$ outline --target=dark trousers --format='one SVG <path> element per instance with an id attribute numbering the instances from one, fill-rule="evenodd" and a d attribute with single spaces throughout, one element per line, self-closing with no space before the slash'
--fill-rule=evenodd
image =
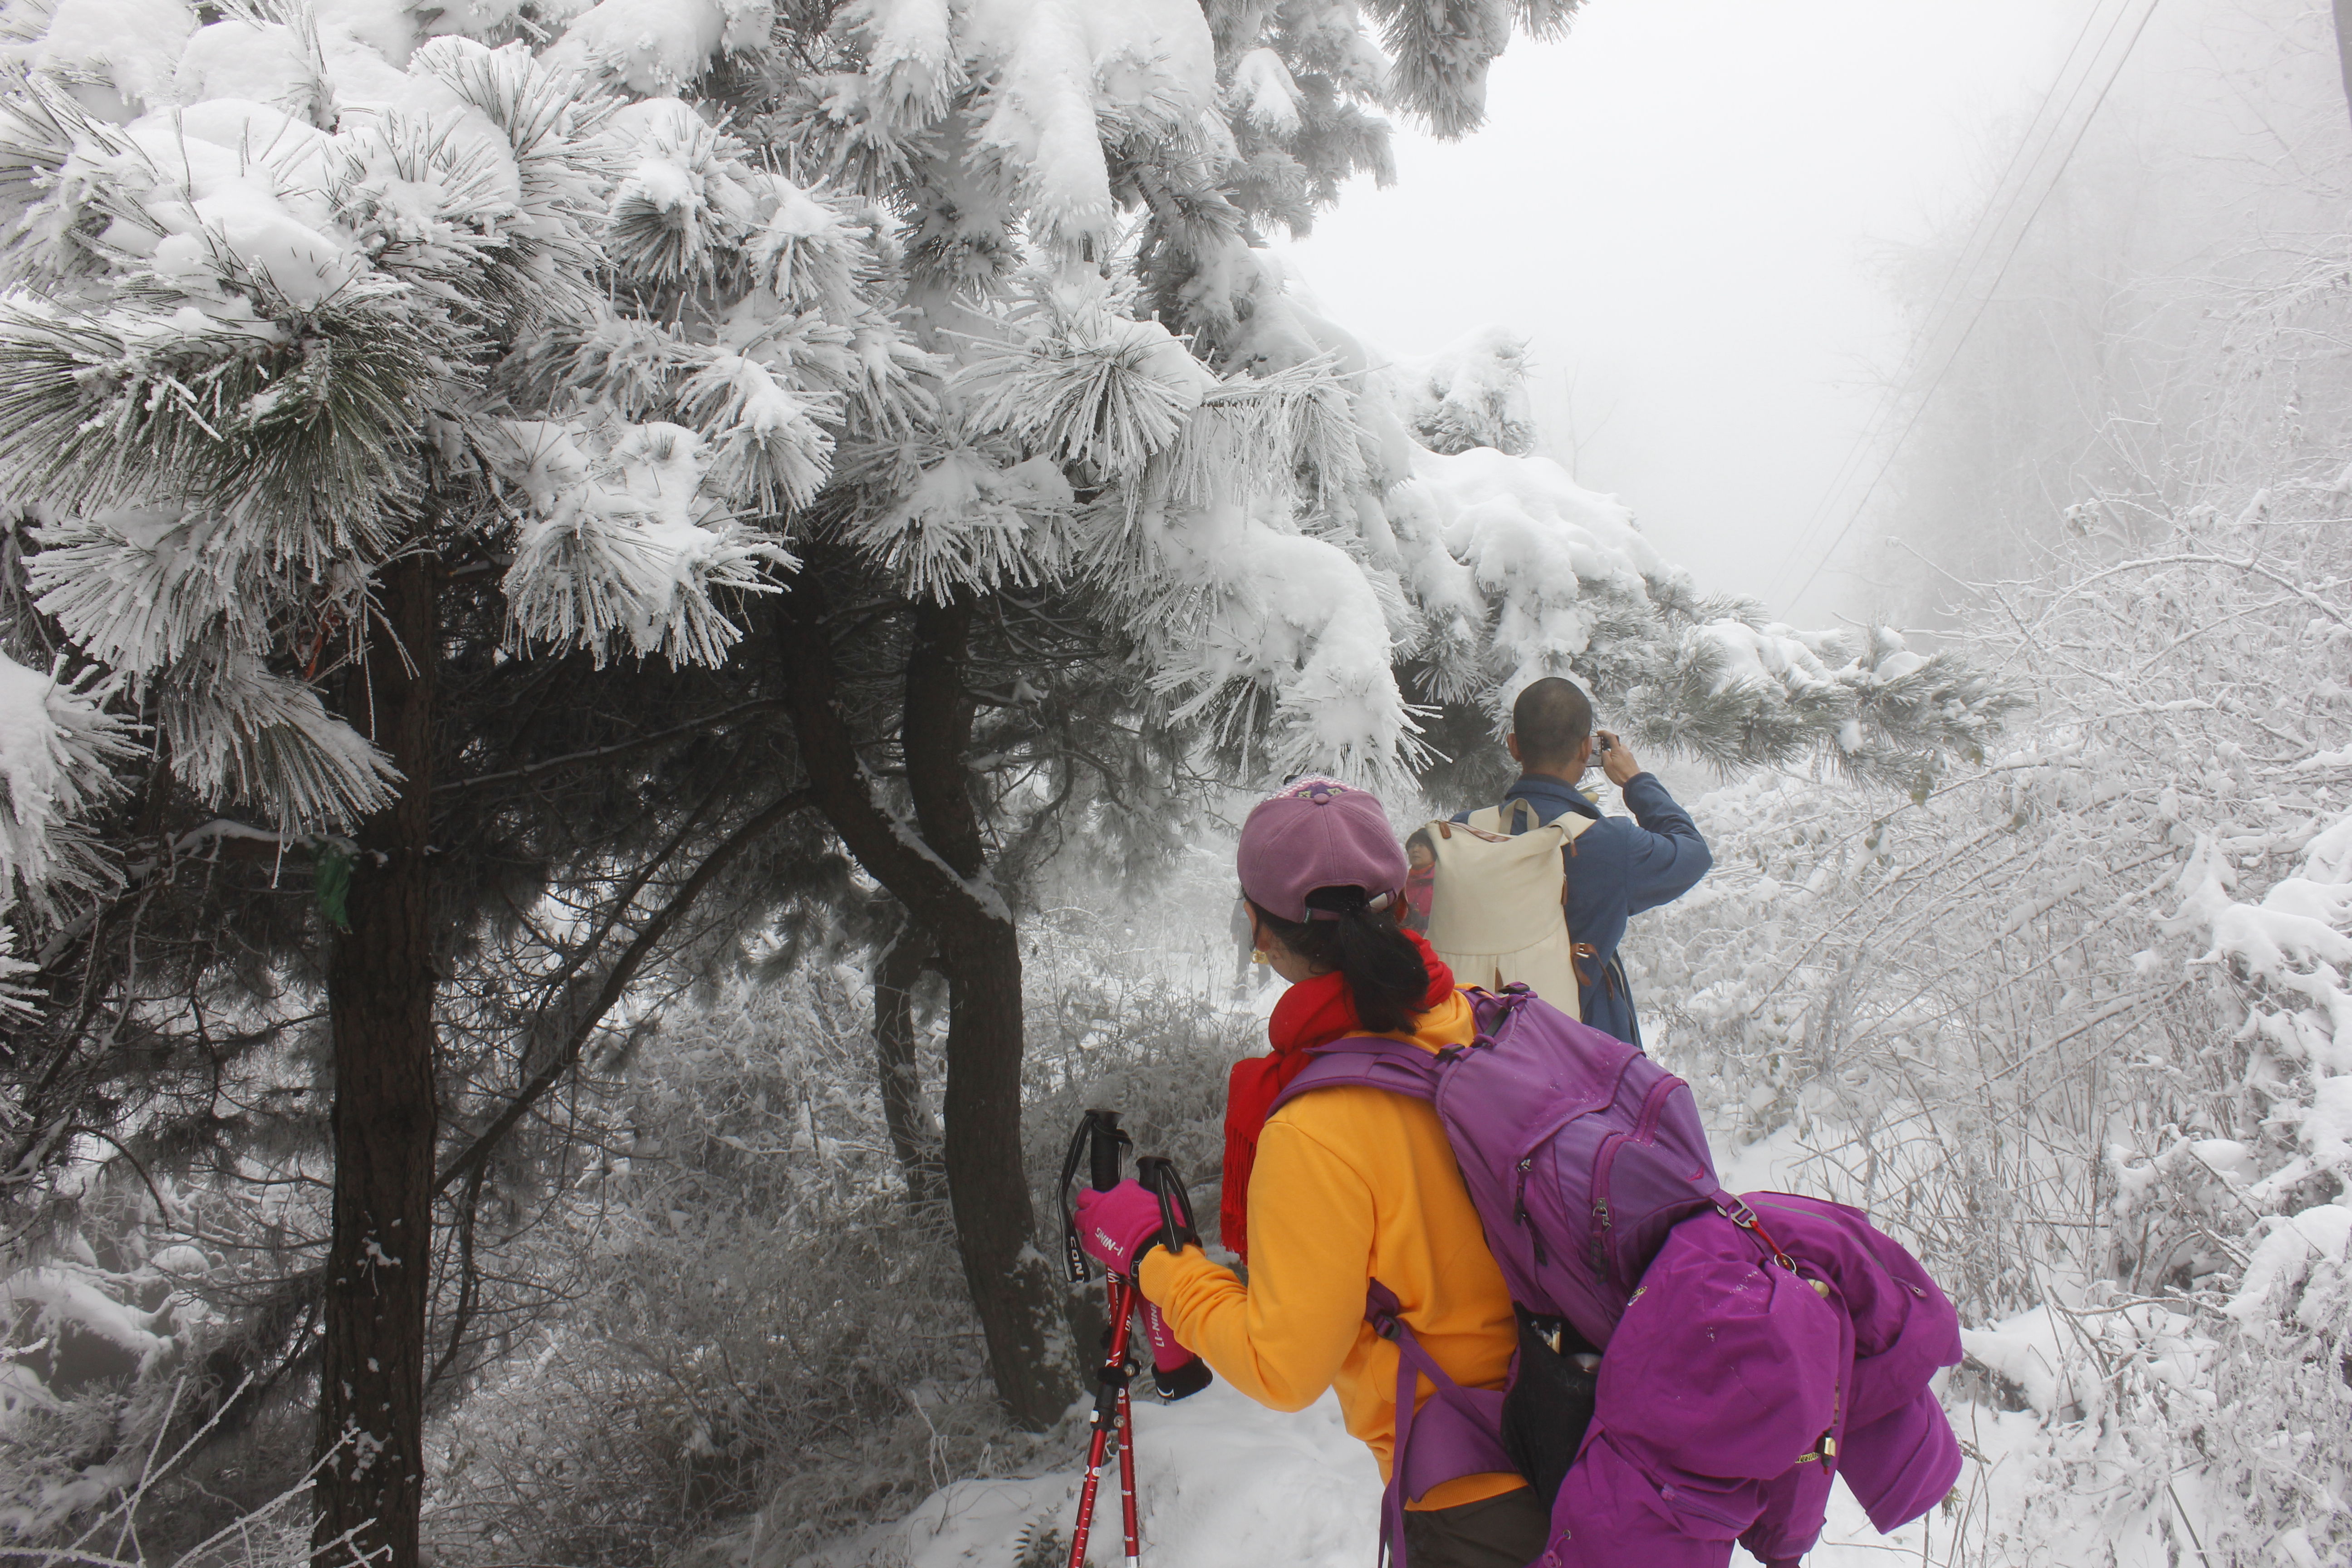
<path id="1" fill-rule="evenodd" d="M 1493 1498 L 1442 1510 L 1406 1511 L 1405 1520 L 1406 1568 L 1525 1568 L 1545 1551 L 1550 1532 L 1550 1517 L 1530 1489 L 1522 1488 Z"/>

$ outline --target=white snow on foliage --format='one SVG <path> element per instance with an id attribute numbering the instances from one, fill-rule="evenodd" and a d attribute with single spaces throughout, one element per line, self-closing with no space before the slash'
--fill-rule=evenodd
<path id="1" fill-rule="evenodd" d="M 1138 134 L 1223 158 L 1230 112 L 1279 133 L 1297 123 L 1300 88 L 1271 48 L 1244 55 L 1221 94 L 1207 16 L 1191 0 L 856 0 L 839 20 L 866 68 L 827 77 L 827 114 L 869 113 L 897 139 L 941 137 L 951 100 L 969 117 L 950 234 L 1027 247 L 1008 300 L 939 334 L 919 289 L 902 326 L 878 285 L 907 238 L 883 213 L 778 173 L 674 92 L 768 26 L 767 0 L 614 0 L 536 8 L 553 41 L 488 47 L 520 15 L 504 0 L 415 13 L 388 0 L 329 0 L 307 21 L 236 13 L 205 25 L 179 0 L 134 0 L 138 38 L 110 41 L 87 0 L 21 15 L 17 59 L 73 79 L 27 84 L 73 146 L 22 227 L 23 272 L 108 300 L 108 331 L 146 351 L 219 360 L 300 340 L 304 312 L 437 298 L 483 268 L 508 268 L 493 297 L 546 284 L 528 311 L 567 320 L 562 343 L 521 343 L 540 417 L 465 428 L 516 514 L 507 586 L 513 643 L 715 662 L 739 636 L 722 604 L 792 566 L 776 540 L 730 520 L 803 508 L 832 477 L 837 432 L 888 433 L 890 498 L 848 522 L 848 535 L 919 593 L 1087 574 L 1129 604 L 1160 689 L 1235 740 L 1272 717 L 1265 763 L 1393 778 L 1420 755 L 1412 708 L 1393 670 L 1418 664 L 1442 696 L 1504 704 L 1529 679 L 1574 670 L 1610 616 L 1653 622 L 1652 592 L 1689 585 L 1643 538 L 1630 510 L 1528 449 L 1524 343 L 1491 329 L 1423 362 L 1389 367 L 1322 314 L 1279 259 L 1241 242 L 1204 251 L 1189 291 L 1234 322 L 1212 365 L 1100 269 L 1117 228 L 1105 143 Z M 346 614 L 365 585 L 366 521 L 333 520 L 353 535 L 187 505 L 161 476 L 44 510 L 32 581 L 83 647 L 135 680 L 191 660 L 250 689 L 190 696 L 173 763 L 191 782 L 257 789 L 306 823 L 344 817 L 382 799 L 389 773 L 264 667 L 290 607 L 249 585 L 270 563 L 299 560 Z M 1795 692 L 1822 677 L 1795 633 L 1718 628 L 1729 666 Z M 606 287 L 611 273 L 659 289 L 737 290 L 692 332 L 648 319 Z M 19 293 L 10 305 L 34 334 L 84 307 Z M 293 394 L 283 379 L 236 411 L 261 425 Z M 205 725 L 267 722 L 276 734 L 206 735 Z M 104 226 L 99 279 L 78 235 Z"/>
<path id="2" fill-rule="evenodd" d="M 1449 457 L 1415 447 L 1411 456 L 1412 482 L 1390 510 L 1424 505 L 1449 554 L 1497 606 L 1493 640 L 1512 658 L 1513 667 L 1502 684 L 1507 694 L 1542 676 L 1563 672 L 1571 659 L 1588 649 L 1600 595 L 1646 598 L 1645 577 L 1667 577 L 1671 571 L 1636 528 L 1628 507 L 1577 485 L 1559 464 L 1547 458 L 1513 458 L 1488 447 Z M 1426 584 L 1443 596 L 1443 578 Z"/>
<path id="3" fill-rule="evenodd" d="M 2274 883 L 2258 905 L 2241 903 L 2230 895 L 2235 878 L 2227 844 L 2213 836 L 2200 836 L 2178 881 L 2182 903 L 2170 929 L 2208 933 L 2211 943 L 2206 961 L 2231 960 L 2278 990 L 2307 1000 L 2311 1010 L 2299 1016 L 2275 1015 L 2266 1032 L 2290 1057 L 2306 1057 L 2333 1073 L 2352 1073 L 2352 997 L 2345 988 L 2343 965 L 2352 962 L 2352 816 L 2347 816 L 2314 837 L 2305 852 L 2302 873 Z M 2346 1136 L 2329 1135 L 2336 1162 L 2345 1160 Z"/>
<path id="4" fill-rule="evenodd" d="M 130 753 L 128 724 L 103 709 L 111 689 L 90 676 L 79 683 L 28 668 L 0 654 L 0 787 L 5 787 L 5 802 L 0 804 L 0 903 L 11 880 L 20 879 L 37 898 L 44 883 L 88 877 L 95 868 L 76 854 L 69 825 L 85 811 L 115 790 L 110 766 Z"/>
<path id="5" fill-rule="evenodd" d="M 572 22 L 545 58 L 557 68 L 583 70 L 643 93 L 667 92 L 699 74 L 712 57 L 722 50 L 745 48 L 764 38 L 773 11 L 767 0 L 602 0 Z"/>
<path id="6" fill-rule="evenodd" d="M 1005 196 L 1029 208 L 1038 237 L 1068 247 L 1109 237 L 1114 214 L 1101 125 L 1181 126 L 1195 124 L 1216 101 L 1213 48 L 1206 17 L 1194 0 L 974 0 L 952 9 L 941 0 L 856 0 L 845 19 L 867 44 L 872 68 L 864 89 L 877 92 L 890 116 L 925 123 L 945 110 L 949 89 L 963 79 L 988 84 L 980 106 L 979 142 L 1000 163 Z"/>
<path id="7" fill-rule="evenodd" d="M 726 324 L 727 342 L 704 346 L 684 395 L 706 429 L 635 424 L 599 411 L 509 466 L 532 510 L 517 518 L 512 626 L 524 638 L 712 662 L 739 635 L 713 593 L 760 588 L 785 556 L 724 517 L 710 489 L 782 505 L 804 501 L 829 471 L 831 394 L 800 391 L 799 366 L 824 364 L 835 379 L 898 374 L 887 346 L 853 345 L 845 328 L 813 342 L 808 320 L 773 310 L 777 298 L 859 310 L 844 252 L 856 243 L 826 204 L 741 160 L 740 149 L 673 99 L 623 110 L 609 136 L 570 68 L 642 90 L 697 75 L 717 53 L 764 36 L 765 4 L 610 1 L 578 17 L 545 56 L 464 36 L 508 32 L 518 8 L 494 0 L 418 14 L 390 0 L 326 0 L 297 17 L 236 12 L 207 25 L 182 0 L 13 0 L 6 56 L 25 72 L 3 110 L 11 138 L 36 161 L 11 258 L 26 281 L 0 305 L 0 326 L 37 344 L 74 330 L 119 345 L 127 385 L 103 420 L 168 405 L 219 441 L 225 417 L 264 429 L 303 388 L 288 376 L 227 409 L 205 410 L 203 368 L 297 342 L 307 312 L 456 299 L 494 267 L 543 292 L 528 312 L 591 311 L 595 245 L 638 204 L 651 208 L 651 226 L 744 240 L 761 225 L 766 322 Z M 391 770 L 306 684 L 269 667 L 292 606 L 335 625 L 364 587 L 370 521 L 337 511 L 321 529 L 264 506 L 196 506 L 172 492 L 179 474 L 126 467 L 55 505 L 36 490 L 28 576 L 44 609 L 121 680 L 171 691 L 156 723 L 178 773 L 197 789 L 244 797 L 293 826 L 347 822 L 387 799 Z M 99 676 L 64 686 L 12 665 L 0 674 L 0 769 L 9 789 L 0 861 L 29 889 L 99 876 L 67 832 L 131 750 L 101 710 Z M 556 5 L 536 14 L 559 26 L 583 8 Z M 798 343 L 765 347 L 771 327 L 799 333 Z M 293 562 L 310 577 L 300 586 L 276 579 Z"/>
<path id="8" fill-rule="evenodd" d="M 169 97 L 184 45 L 196 22 L 193 10 L 180 0 L 55 0 L 46 29 L 29 42 L 6 46 L 5 54 L 34 70 L 82 74 L 110 82 L 117 98 L 116 113 L 130 106 Z"/>
<path id="9" fill-rule="evenodd" d="M 2248 1258 L 2238 1289 L 2224 1310 L 2243 1322 L 2276 1309 L 2275 1298 L 2287 1296 L 2303 1285 L 2315 1263 L 2342 1265 L 2347 1261 L 2347 1243 L 2352 1243 L 2352 1206 L 2334 1202 L 2280 1218 Z M 2326 1326 L 2315 1298 L 2300 1302 L 2296 1316 L 2314 1329 Z M 2330 1080 L 2332 1084 L 2352 1085 L 2352 1079 Z"/>
<path id="10" fill-rule="evenodd" d="M 0 1310 L 26 1310 L 34 1320 L 17 1331 L 34 1338 L 66 1327 L 98 1337 L 138 1357 L 142 1366 L 173 1348 L 171 1336 L 154 1331 L 161 1314 L 131 1307 L 101 1289 L 93 1278 L 72 1267 L 37 1267 L 21 1269 L 0 1279 Z"/>
<path id="11" fill-rule="evenodd" d="M 1244 53 L 1234 67 L 1232 92 L 1247 118 L 1268 132 L 1283 136 L 1297 131 L 1300 124 L 1301 94 L 1278 52 L 1272 47 L 1259 47 Z"/>
<path id="12" fill-rule="evenodd" d="M 772 592 L 760 571 L 763 563 L 791 564 L 782 549 L 715 515 L 702 487 L 704 446 L 696 432 L 670 423 L 621 424 L 593 432 L 583 425 L 511 420 L 505 475 L 530 499 L 537 516 L 521 529 L 505 584 L 516 637 L 587 648 L 600 664 L 621 644 L 638 655 L 662 654 L 674 662 L 717 663 L 741 632 L 711 602 L 712 588 Z"/>
<path id="13" fill-rule="evenodd" d="M 1202 624 L 1187 629 L 1185 652 L 1167 679 L 1204 689 L 1190 706 L 1196 710 L 1224 682 L 1251 679 L 1274 685 L 1284 747 L 1276 760 L 1286 769 L 1322 764 L 1356 776 L 1380 773 L 1408 744 L 1414 727 L 1391 674 L 1390 618 L 1374 584 L 1346 552 L 1331 542 L 1273 524 L 1230 502 L 1181 519 L 1158 534 L 1167 570 L 1209 593 L 1213 606 Z"/>
<path id="14" fill-rule="evenodd" d="M 1528 356 L 1527 338 L 1505 327 L 1492 326 L 1472 332 L 1432 354 L 1393 361 L 1387 374 L 1402 416 L 1425 444 L 1450 453 L 1475 445 L 1519 454 L 1527 450 L 1536 436 L 1531 403 L 1526 386 Z"/>

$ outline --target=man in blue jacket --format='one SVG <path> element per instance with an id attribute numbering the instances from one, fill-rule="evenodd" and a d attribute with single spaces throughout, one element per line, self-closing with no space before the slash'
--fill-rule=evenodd
<path id="1" fill-rule="evenodd" d="M 1614 733 L 1594 731 L 1591 700 L 1574 682 L 1555 677 L 1538 679 L 1518 694 L 1507 745 L 1523 772 L 1504 800 L 1527 799 L 1546 824 L 1569 811 L 1595 820 L 1568 846 L 1566 910 L 1570 935 L 1576 946 L 1583 1022 L 1636 1046 L 1641 1044 L 1635 1013 L 1617 952 L 1631 915 L 1670 902 L 1696 884 L 1712 866 L 1711 853 L 1691 818 Z M 1633 817 L 1604 816 L 1577 786 L 1594 757 L 1596 739 L 1604 773 L 1618 787 Z"/>

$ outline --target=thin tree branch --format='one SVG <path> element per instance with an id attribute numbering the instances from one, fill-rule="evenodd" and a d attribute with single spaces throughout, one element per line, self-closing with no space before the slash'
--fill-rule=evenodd
<path id="1" fill-rule="evenodd" d="M 814 799 L 807 792 L 795 792 L 779 799 L 718 846 L 644 927 L 605 976 L 591 1006 L 575 1021 L 562 1047 L 525 1084 L 509 1103 L 436 1178 L 436 1195 L 482 1163 L 531 1108 L 572 1068 L 606 1014 L 625 993 L 645 961 L 706 889 L 735 859 Z"/>
<path id="2" fill-rule="evenodd" d="M 696 731 L 712 729 L 751 713 L 781 709 L 784 704 L 775 698 L 751 701 L 665 730 L 606 746 L 571 752 L 520 767 L 449 781 L 435 785 L 436 795 L 463 792 L 510 780 L 520 780 L 578 763 L 608 759 Z"/>

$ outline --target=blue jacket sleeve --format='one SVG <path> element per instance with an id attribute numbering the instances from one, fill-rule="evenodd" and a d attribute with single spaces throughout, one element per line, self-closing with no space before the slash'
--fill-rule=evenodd
<path id="1" fill-rule="evenodd" d="M 1689 815 L 1675 802 L 1654 774 L 1644 772 L 1625 783 L 1620 793 L 1642 832 L 1633 835 L 1625 877 L 1629 916 L 1670 902 L 1696 885 L 1712 867 L 1711 852 Z"/>

